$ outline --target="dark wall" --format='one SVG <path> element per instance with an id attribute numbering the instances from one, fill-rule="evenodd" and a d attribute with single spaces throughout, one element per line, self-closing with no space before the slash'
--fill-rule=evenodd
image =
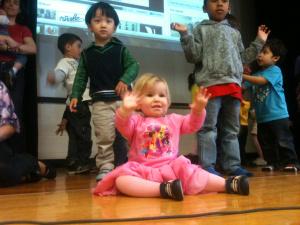
<path id="1" fill-rule="evenodd" d="M 295 84 L 297 81 L 294 75 L 294 62 L 297 55 L 300 54 L 300 47 L 299 43 L 300 39 L 297 29 L 297 20 L 299 20 L 298 14 L 297 10 L 299 9 L 293 4 L 288 4 L 288 2 L 266 0 L 268 1 L 255 0 L 255 6 L 257 13 L 256 19 L 258 24 L 266 24 L 271 30 L 270 38 L 278 38 L 282 40 L 287 48 L 288 52 L 284 62 L 282 66 L 281 66 L 284 73 L 285 81 L 286 96 L 288 103 L 289 110 L 292 118 L 294 117 L 295 110 L 296 110 L 294 102 L 295 100 Z"/>
<path id="2" fill-rule="evenodd" d="M 299 139 L 300 127 L 300 115 L 297 111 L 296 102 L 296 95 L 295 91 L 299 78 L 294 76 L 294 63 L 297 56 L 300 55 L 300 48 L 299 21 L 299 8 L 291 1 L 279 1 L 263 0 L 255 0 L 256 16 L 256 20 L 257 24 L 266 24 L 271 30 L 270 39 L 272 37 L 281 39 L 285 44 L 288 51 L 287 55 L 283 64 L 281 67 L 283 71 L 286 98 L 291 119 L 293 123 L 293 127 L 292 128 L 295 135 L 295 139 Z M 299 156 L 300 141 L 296 147 L 298 150 L 298 154 Z"/>
<path id="3" fill-rule="evenodd" d="M 37 90 L 36 67 L 36 61 L 35 55 L 30 55 L 25 70 L 25 75 L 26 77 L 25 82 L 24 105 L 23 110 L 24 108 L 24 130 L 26 142 L 26 152 L 30 153 L 33 155 L 37 156 L 38 150 L 38 135 L 37 112 Z M 37 0 L 21 0 L 21 8 L 23 17 L 22 20 L 25 25 L 29 27 L 33 34 L 33 37 L 35 41 L 36 34 L 35 30 L 36 28 Z"/>

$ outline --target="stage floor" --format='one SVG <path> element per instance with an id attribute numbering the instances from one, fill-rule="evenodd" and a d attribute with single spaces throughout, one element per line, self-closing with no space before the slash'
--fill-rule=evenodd
<path id="1" fill-rule="evenodd" d="M 300 174 L 277 172 L 273 173 L 261 172 L 259 168 L 249 169 L 256 175 L 250 179 L 250 196 L 244 196 L 221 194 L 209 194 L 193 196 L 185 196 L 184 201 L 178 202 L 166 199 L 154 198 L 135 198 L 123 196 L 105 197 L 92 196 L 90 189 L 95 185 L 95 174 L 69 176 L 61 169 L 56 180 L 43 180 L 38 183 L 19 185 L 21 186 L 0 189 L 0 224 L 103 224 L 144 225 L 149 224 L 154 225 L 158 224 L 163 225 L 175 224 L 194 225 L 198 224 L 213 225 L 244 225 L 252 224 L 293 225 L 300 224 Z"/>

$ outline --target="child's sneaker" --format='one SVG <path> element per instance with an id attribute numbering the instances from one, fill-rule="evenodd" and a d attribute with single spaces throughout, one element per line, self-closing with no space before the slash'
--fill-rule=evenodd
<path id="1" fill-rule="evenodd" d="M 255 166 L 266 166 L 267 164 L 267 163 L 264 159 L 260 158 L 258 158 L 254 160 L 253 163 Z"/>
<path id="2" fill-rule="evenodd" d="M 112 169 L 104 168 L 102 169 L 100 169 L 98 175 L 96 177 L 96 181 L 98 182 L 102 180 L 108 173 L 112 171 Z"/>
<path id="3" fill-rule="evenodd" d="M 293 172 L 297 173 L 299 170 L 295 164 L 290 164 L 286 165 L 283 169 L 284 172 Z"/>
<path id="4" fill-rule="evenodd" d="M 86 173 L 90 171 L 90 167 L 87 163 L 87 165 L 77 166 L 79 165 L 74 165 L 68 168 L 68 173 L 69 175 L 82 174 Z"/>
<path id="5" fill-rule="evenodd" d="M 245 169 L 241 167 L 239 167 L 234 171 L 229 173 L 229 175 L 234 176 L 238 176 L 242 175 L 243 176 L 252 177 L 253 175 L 254 174 Z"/>
<path id="6" fill-rule="evenodd" d="M 243 175 L 239 176 L 232 176 L 227 178 L 225 182 L 225 188 L 227 193 L 232 194 L 249 195 L 249 188 L 248 177 Z"/>
<path id="7" fill-rule="evenodd" d="M 160 191 L 161 197 L 166 198 L 170 198 L 178 201 L 182 201 L 184 197 L 181 181 L 178 179 L 176 180 L 165 182 L 160 184 Z"/>
<path id="8" fill-rule="evenodd" d="M 265 165 L 267 166 L 263 166 L 261 169 L 262 171 L 267 172 L 273 172 L 275 170 L 274 166 L 270 165 Z"/>
<path id="9" fill-rule="evenodd" d="M 221 176 L 221 174 L 220 173 L 216 171 L 214 167 L 210 166 L 210 167 L 205 168 L 206 171 L 212 174 L 219 176 Z"/>

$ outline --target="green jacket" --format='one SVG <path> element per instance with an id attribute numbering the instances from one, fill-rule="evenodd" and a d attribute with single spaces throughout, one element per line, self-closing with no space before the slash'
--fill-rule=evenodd
<path id="1" fill-rule="evenodd" d="M 116 38 L 111 38 L 113 39 L 104 46 L 98 46 L 93 43 L 82 51 L 72 90 L 71 98 L 77 98 L 79 101 L 85 89 L 89 78 L 90 78 L 90 95 L 94 100 L 110 99 L 115 100 L 120 97 L 117 96 L 114 90 L 118 82 L 121 81 L 129 85 L 134 81 L 138 74 L 139 69 L 139 65 L 135 59 L 131 55 L 128 49 L 124 46 L 122 42 Z"/>

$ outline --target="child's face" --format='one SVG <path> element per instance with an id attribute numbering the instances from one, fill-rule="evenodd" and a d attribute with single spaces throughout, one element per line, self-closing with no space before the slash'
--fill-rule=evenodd
<path id="1" fill-rule="evenodd" d="M 116 29 L 115 24 L 113 19 L 108 17 L 104 15 L 102 15 L 102 13 L 100 9 L 99 8 L 96 12 L 95 17 L 91 19 L 91 21 L 89 27 L 90 31 L 94 33 L 96 43 L 99 42 L 104 42 L 110 40 L 112 36 Z"/>
<path id="2" fill-rule="evenodd" d="M 71 58 L 78 59 L 80 58 L 80 56 L 82 43 L 78 40 L 76 41 L 71 44 L 67 44 L 66 47 L 66 52 L 67 54 L 65 55 Z"/>
<path id="3" fill-rule="evenodd" d="M 206 6 L 204 7 L 204 11 L 207 12 L 210 19 L 216 21 L 220 22 L 220 21 L 224 20 L 226 16 L 229 12 L 230 11 L 229 0 L 208 0 Z"/>
<path id="4" fill-rule="evenodd" d="M 272 65 L 276 64 L 279 58 L 278 56 L 274 56 L 272 52 L 269 47 L 264 47 L 258 55 L 257 57 L 257 61 L 258 65 L 264 68 Z"/>
<path id="5" fill-rule="evenodd" d="M 164 116 L 167 112 L 169 104 L 169 102 L 166 84 L 162 82 L 157 82 L 156 84 L 151 87 L 146 87 L 146 88 L 143 93 L 140 97 L 139 106 L 140 110 L 144 113 L 145 116 L 154 117 L 159 117 Z"/>

